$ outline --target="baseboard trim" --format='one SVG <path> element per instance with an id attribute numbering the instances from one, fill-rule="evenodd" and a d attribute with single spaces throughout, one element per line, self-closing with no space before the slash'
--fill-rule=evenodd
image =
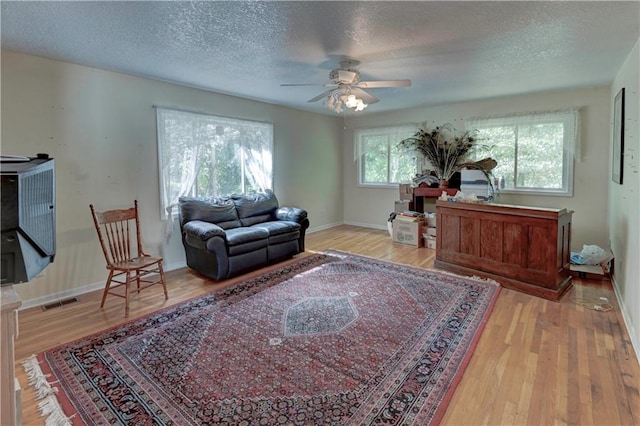
<path id="1" fill-rule="evenodd" d="M 307 233 L 312 233 L 332 228 L 343 225 L 355 226 L 373 229 L 385 230 L 389 229 L 385 226 L 387 225 L 374 224 L 358 222 L 345 222 L 339 223 L 335 222 L 337 223 L 333 223 L 312 228 L 307 229 Z"/>
<path id="2" fill-rule="evenodd" d="M 61 292 L 23 301 L 21 306 L 18 310 L 23 310 L 38 307 L 59 301 L 65 299 L 73 297 L 77 297 L 87 293 L 104 289 L 105 281 L 102 281 L 89 284 L 79 287 Z M 186 267 L 186 263 L 182 262 L 177 262 L 170 265 L 164 265 L 165 272 L 183 268 Z"/>
<path id="3" fill-rule="evenodd" d="M 634 349 L 638 363 L 640 363 L 640 341 L 638 341 L 638 336 L 634 327 L 630 316 L 626 308 L 626 306 L 622 301 L 623 299 L 618 286 L 615 279 L 615 275 L 611 277 L 611 278 L 615 296 L 616 296 L 618 306 L 619 306 L 627 331 L 631 341 L 632 346 Z"/>
<path id="4" fill-rule="evenodd" d="M 335 222 L 329 224 L 313 227 L 308 228 L 306 232 L 310 234 L 316 232 L 336 227 L 342 225 L 342 223 Z"/>
<path id="5" fill-rule="evenodd" d="M 19 310 L 23 310 L 48 304 L 57 302 L 57 301 L 73 297 L 77 297 L 90 292 L 104 289 L 105 283 L 104 281 L 86 285 L 61 292 L 23 301 Z"/>
<path id="6" fill-rule="evenodd" d="M 383 230 L 387 230 L 388 229 L 386 223 L 385 225 L 356 222 L 344 222 L 344 224 L 353 226 L 357 226 L 367 228 Z"/>

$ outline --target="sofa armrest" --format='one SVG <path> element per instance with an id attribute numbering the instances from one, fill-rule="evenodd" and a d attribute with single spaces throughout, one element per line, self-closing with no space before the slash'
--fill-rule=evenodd
<path id="1" fill-rule="evenodd" d="M 224 230 L 219 226 L 215 224 L 199 220 L 193 220 L 185 223 L 182 230 L 185 234 L 199 239 L 205 241 L 215 236 L 218 236 L 226 240 L 226 235 Z"/>
<path id="2" fill-rule="evenodd" d="M 275 212 L 275 217 L 279 220 L 283 220 L 297 222 L 300 226 L 300 234 L 298 242 L 299 252 L 305 252 L 305 237 L 306 231 L 310 224 L 309 220 L 307 216 L 307 211 L 303 209 L 294 207 L 279 207 Z"/>
<path id="3" fill-rule="evenodd" d="M 302 224 L 307 217 L 307 211 L 303 209 L 294 207 L 281 207 L 276 210 L 275 215 L 278 220 L 284 220 L 296 222 Z"/>

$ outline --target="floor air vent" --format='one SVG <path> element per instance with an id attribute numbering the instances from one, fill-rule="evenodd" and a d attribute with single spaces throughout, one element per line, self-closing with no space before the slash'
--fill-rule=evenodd
<path id="1" fill-rule="evenodd" d="M 66 305 L 77 302 L 79 300 L 78 299 L 74 297 L 72 298 L 62 300 L 46 305 L 43 306 L 43 310 L 48 310 Z"/>

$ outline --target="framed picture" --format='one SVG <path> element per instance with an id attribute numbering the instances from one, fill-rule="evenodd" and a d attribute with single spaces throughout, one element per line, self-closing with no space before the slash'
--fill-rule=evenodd
<path id="1" fill-rule="evenodd" d="M 613 135 L 612 170 L 612 177 L 613 181 L 619 184 L 623 184 L 624 152 L 624 132 L 625 98 L 625 89 L 621 88 L 614 100 L 614 112 Z"/>

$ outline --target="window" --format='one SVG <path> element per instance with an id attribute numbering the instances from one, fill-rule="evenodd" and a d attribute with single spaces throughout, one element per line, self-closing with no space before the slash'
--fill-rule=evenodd
<path id="1" fill-rule="evenodd" d="M 392 185 L 404 182 L 408 182 L 414 177 L 418 170 L 418 164 L 414 153 L 398 146 L 400 141 L 413 135 L 417 131 L 417 126 L 401 126 L 378 128 L 362 129 L 356 130 L 355 139 L 356 158 L 359 170 L 359 184 L 363 185 L 380 186 Z"/>
<path id="2" fill-rule="evenodd" d="M 492 174 L 500 181 L 500 190 L 509 193 L 535 193 L 549 195 L 572 195 L 574 152 L 577 138 L 578 118 L 578 110 L 566 110 L 505 117 L 467 119 L 466 129 L 478 129 L 481 142 L 486 146 L 486 150 L 478 150 L 477 160 L 491 155 L 498 163 Z"/>
<path id="3" fill-rule="evenodd" d="M 157 108 L 157 122 L 162 218 L 167 218 L 166 208 L 177 202 L 180 196 L 214 196 L 265 190 L 272 188 L 273 124 L 162 108 Z"/>

